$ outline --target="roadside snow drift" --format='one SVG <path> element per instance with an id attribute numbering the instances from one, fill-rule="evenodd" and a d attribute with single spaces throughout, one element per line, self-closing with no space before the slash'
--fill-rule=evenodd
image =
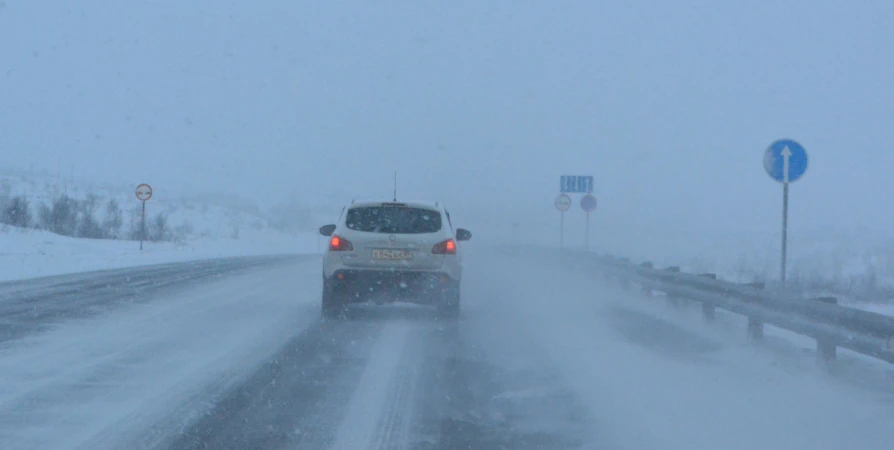
<path id="1" fill-rule="evenodd" d="M 100 240 L 65 237 L 45 231 L 7 227 L 0 233 L 0 281 L 12 280 L 116 268 L 221 257 L 308 253 L 318 252 L 322 245 L 320 236 L 308 233 L 294 235 L 257 233 L 238 239 L 203 239 L 180 243 L 144 243 L 144 250 L 139 250 L 139 241 Z"/>

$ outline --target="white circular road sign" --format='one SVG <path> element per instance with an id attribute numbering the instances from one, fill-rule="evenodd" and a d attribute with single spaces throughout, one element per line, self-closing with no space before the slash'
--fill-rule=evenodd
<path id="1" fill-rule="evenodd" d="M 572 205 L 572 201 L 570 197 L 564 194 L 560 194 L 562 195 L 557 196 L 554 202 L 556 209 L 563 212 L 569 210 Z"/>
<path id="2" fill-rule="evenodd" d="M 136 195 L 138 199 L 145 202 L 149 200 L 152 196 L 153 191 L 151 187 L 147 184 L 140 184 L 136 190 Z"/>

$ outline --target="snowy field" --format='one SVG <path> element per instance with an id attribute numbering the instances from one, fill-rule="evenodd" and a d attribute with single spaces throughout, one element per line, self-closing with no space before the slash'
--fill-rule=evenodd
<path id="1" fill-rule="evenodd" d="M 0 281 L 151 264 L 221 257 L 278 254 L 299 254 L 320 252 L 325 241 L 315 230 L 321 220 L 312 208 L 295 207 L 293 211 L 277 211 L 273 205 L 260 205 L 217 198 L 169 191 L 165 186 L 156 186 L 154 196 L 147 204 L 147 220 L 151 222 L 157 214 L 164 214 L 176 239 L 168 242 L 145 242 L 141 252 L 138 240 L 90 239 L 69 237 L 34 228 L 21 228 L 0 224 Z M 62 194 L 81 201 L 91 194 L 97 198 L 96 219 L 100 221 L 104 218 L 106 204 L 112 199 L 120 203 L 123 214 L 122 234 L 127 235 L 139 227 L 140 202 L 134 196 L 132 187 L 38 174 L 7 170 L 0 173 L 0 196 L 7 198 L 22 196 L 30 203 L 32 222 L 37 220 L 39 208 Z"/>
<path id="2" fill-rule="evenodd" d="M 207 238 L 178 243 L 144 243 L 144 249 L 140 251 L 138 241 L 98 240 L 66 237 L 39 230 L 6 227 L 0 230 L 0 281 L 4 281 L 107 269 L 212 258 L 282 254 L 315 253 L 320 251 L 322 243 L 319 235 L 306 233 L 292 235 L 280 234 L 266 235 L 262 233 L 244 236 L 237 240 L 223 238 L 219 239 Z"/>
<path id="3" fill-rule="evenodd" d="M 890 234 L 866 229 L 856 229 L 849 231 L 806 231 L 792 234 L 789 241 L 788 286 L 806 296 L 836 296 L 840 303 L 872 311 L 894 315 L 894 240 Z M 725 233 L 718 231 L 711 233 L 624 233 L 628 238 L 613 239 L 603 238 L 593 245 L 595 251 L 629 258 L 635 262 L 652 261 L 656 267 L 680 266 L 684 272 L 715 272 L 721 279 L 738 282 L 766 281 L 770 284 L 778 282 L 780 266 L 780 238 L 778 233 Z"/>
<path id="4" fill-rule="evenodd" d="M 772 280 L 779 277 L 780 251 L 780 233 L 730 233 L 715 231 L 710 233 L 684 232 L 651 232 L 644 230 L 636 232 L 620 232 L 616 235 L 600 235 L 594 246 L 596 250 L 628 257 L 635 261 L 652 261 L 658 266 L 679 265 L 685 270 L 715 272 L 725 278 L 739 281 Z M 789 237 L 789 278 L 797 281 L 839 283 L 875 276 L 877 286 L 894 288 L 894 238 L 889 233 L 864 229 L 855 229 L 847 231 L 833 231 L 811 230 L 791 233 Z"/>

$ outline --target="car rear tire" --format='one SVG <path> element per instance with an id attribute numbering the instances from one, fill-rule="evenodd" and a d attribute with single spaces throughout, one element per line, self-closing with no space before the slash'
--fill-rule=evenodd
<path id="1" fill-rule="evenodd" d="M 334 318 L 342 314 L 344 309 L 344 303 L 341 298 L 342 297 L 335 287 L 331 282 L 324 280 L 321 309 L 323 316 L 329 318 Z"/>
<path id="2" fill-rule="evenodd" d="M 442 290 L 438 305 L 438 311 L 439 315 L 445 318 L 454 318 L 458 316 L 460 311 L 460 292 L 458 284 L 457 286 Z"/>

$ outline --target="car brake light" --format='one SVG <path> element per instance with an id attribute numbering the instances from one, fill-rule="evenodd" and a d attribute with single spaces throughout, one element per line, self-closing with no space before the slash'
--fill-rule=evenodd
<path id="1" fill-rule="evenodd" d="M 351 242 L 337 235 L 333 235 L 330 240 L 329 247 L 329 251 L 353 251 L 353 246 Z"/>
<path id="2" fill-rule="evenodd" d="M 456 242 L 452 239 L 448 239 L 434 246 L 432 250 L 432 254 L 456 254 Z"/>

